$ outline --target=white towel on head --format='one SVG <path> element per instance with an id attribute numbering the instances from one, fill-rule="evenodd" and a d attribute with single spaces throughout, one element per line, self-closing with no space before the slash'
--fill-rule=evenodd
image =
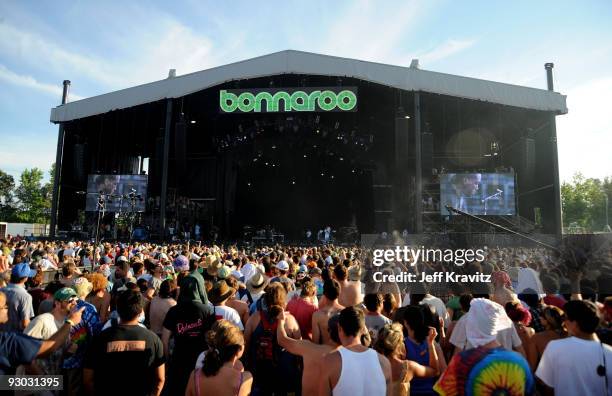
<path id="1" fill-rule="evenodd" d="M 466 324 L 466 333 L 469 343 L 475 347 L 487 344 L 495 340 L 498 332 L 511 327 L 512 322 L 502 306 L 490 300 L 482 298 L 478 298 L 471 301 Z"/>

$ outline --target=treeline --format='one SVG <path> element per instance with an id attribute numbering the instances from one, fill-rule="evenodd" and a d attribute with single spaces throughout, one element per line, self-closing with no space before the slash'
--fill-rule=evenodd
<path id="1" fill-rule="evenodd" d="M 582 174 L 577 173 L 570 182 L 562 183 L 561 190 L 563 213 L 563 222 L 565 227 L 580 227 L 589 232 L 602 231 L 606 225 L 606 203 L 608 206 L 608 216 L 612 215 L 610 208 L 610 201 L 612 201 L 612 177 L 606 177 L 602 180 L 595 178 L 585 178 Z"/>
<path id="2" fill-rule="evenodd" d="M 47 183 L 43 184 L 43 171 L 37 168 L 26 169 L 21 173 L 18 186 L 12 176 L 1 170 L 0 171 L 0 221 L 7 222 L 34 223 L 48 223 L 50 218 L 53 183 L 55 166 L 53 164 L 50 171 L 51 180 Z"/>

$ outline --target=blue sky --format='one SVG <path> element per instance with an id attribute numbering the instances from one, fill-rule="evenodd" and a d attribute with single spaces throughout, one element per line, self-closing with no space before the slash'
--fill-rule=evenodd
<path id="1" fill-rule="evenodd" d="M 546 86 L 543 63 L 555 62 L 555 90 L 568 96 L 569 114 L 557 117 L 561 178 L 567 181 L 577 170 L 590 177 L 612 175 L 612 129 L 607 117 L 612 95 L 612 1 L 401 1 L 227 1 L 152 1 L 148 2 L 102 1 L 4 1 L 0 5 L 0 168 L 17 178 L 24 168 L 38 167 L 47 171 L 55 158 L 57 127 L 49 122 L 50 109 L 61 101 L 61 80 L 72 80 L 71 96 L 73 100 L 165 78 L 169 68 L 176 68 L 179 75 L 285 49 L 293 49 L 408 66 L 412 58 L 419 58 L 421 68 L 430 70 L 541 88 Z"/>

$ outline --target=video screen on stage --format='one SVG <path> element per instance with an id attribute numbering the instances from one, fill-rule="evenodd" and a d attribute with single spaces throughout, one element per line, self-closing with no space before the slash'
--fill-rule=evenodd
<path id="1" fill-rule="evenodd" d="M 447 205 L 467 213 L 475 215 L 516 215 L 515 196 L 515 180 L 514 173 L 449 173 L 440 175 L 440 197 L 441 201 L 440 210 L 442 215 L 448 215 Z"/>
<path id="2" fill-rule="evenodd" d="M 86 204 L 86 211 L 98 211 L 98 202 L 101 192 L 106 198 L 106 212 L 128 212 L 131 210 L 132 200 L 130 194 L 134 197 L 135 209 L 136 212 L 145 212 L 145 206 L 148 180 L 146 175 L 89 175 L 88 180 Z"/>

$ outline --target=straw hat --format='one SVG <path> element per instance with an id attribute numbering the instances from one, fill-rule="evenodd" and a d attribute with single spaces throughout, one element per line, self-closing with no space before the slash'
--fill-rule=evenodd
<path id="1" fill-rule="evenodd" d="M 207 268 L 207 273 L 211 276 L 216 276 L 218 272 L 219 269 L 223 266 L 220 260 L 215 256 L 208 256 L 206 261 L 207 263 L 206 270 Z"/>
<path id="2" fill-rule="evenodd" d="M 224 279 L 216 283 L 211 290 L 208 295 L 209 299 L 213 304 L 217 304 L 222 302 L 230 297 L 235 291 L 234 289 L 228 286 Z"/>
<path id="3" fill-rule="evenodd" d="M 266 278 L 261 272 L 257 271 L 247 282 L 246 285 L 247 290 L 252 294 L 257 293 L 264 289 L 267 283 L 267 279 Z"/>

